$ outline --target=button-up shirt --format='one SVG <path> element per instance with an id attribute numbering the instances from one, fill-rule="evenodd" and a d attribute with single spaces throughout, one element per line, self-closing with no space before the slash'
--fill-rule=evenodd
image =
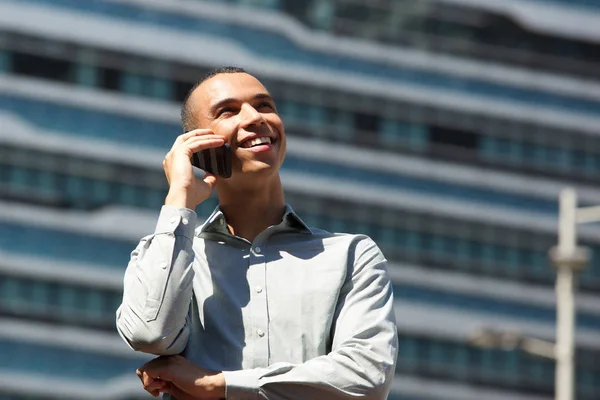
<path id="1" fill-rule="evenodd" d="M 227 399 L 346 399 L 350 398 L 385 399 L 389 391 L 397 354 L 397 333 L 393 309 L 393 296 L 384 256 L 372 240 L 364 235 L 336 234 L 308 227 L 288 206 L 281 223 L 262 232 L 252 242 L 230 234 L 223 213 L 218 209 L 196 230 L 196 215 L 192 210 L 163 206 L 154 234 L 144 237 L 132 253 L 125 275 L 123 301 L 117 312 L 117 327 L 120 334 L 133 349 L 159 355 L 181 354 L 195 364 L 210 370 L 224 371 Z"/>

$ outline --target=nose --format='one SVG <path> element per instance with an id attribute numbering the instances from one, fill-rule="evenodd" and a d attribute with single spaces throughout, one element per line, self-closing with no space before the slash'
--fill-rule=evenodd
<path id="1" fill-rule="evenodd" d="M 246 103 L 242 105 L 241 115 L 242 119 L 242 128 L 246 128 L 263 125 L 265 121 L 261 113 L 255 108 L 251 105 Z"/>

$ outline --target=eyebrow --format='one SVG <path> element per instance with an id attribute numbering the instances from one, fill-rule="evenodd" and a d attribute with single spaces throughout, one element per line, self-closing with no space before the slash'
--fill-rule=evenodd
<path id="1" fill-rule="evenodd" d="M 233 98 L 226 98 L 219 101 L 211 107 L 209 111 L 210 115 L 214 116 L 219 109 L 228 104 L 237 102 L 240 100 Z M 260 99 L 265 100 L 269 100 L 273 102 L 273 99 L 271 95 L 267 93 L 258 93 L 253 96 L 251 100 L 255 100 Z"/>

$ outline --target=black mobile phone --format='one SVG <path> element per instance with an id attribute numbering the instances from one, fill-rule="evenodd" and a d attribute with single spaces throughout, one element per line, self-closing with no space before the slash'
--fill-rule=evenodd
<path id="1" fill-rule="evenodd" d="M 226 143 L 222 147 L 208 149 L 197 152 L 192 155 L 192 165 L 212 174 L 225 178 L 231 177 L 232 171 L 232 154 L 230 145 Z"/>

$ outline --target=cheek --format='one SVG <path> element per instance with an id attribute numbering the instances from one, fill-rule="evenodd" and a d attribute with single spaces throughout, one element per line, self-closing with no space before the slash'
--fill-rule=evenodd
<path id="1" fill-rule="evenodd" d="M 266 118 L 270 127 L 275 130 L 278 131 L 283 138 L 285 137 L 285 132 L 284 125 L 282 121 L 277 114 L 276 114 L 269 115 L 269 118 Z"/>
<path id="2" fill-rule="evenodd" d="M 212 130 L 214 134 L 220 135 L 224 137 L 226 142 L 231 143 L 232 139 L 237 131 L 237 125 L 234 121 L 230 120 L 223 120 L 218 123 L 213 125 L 210 129 Z"/>

